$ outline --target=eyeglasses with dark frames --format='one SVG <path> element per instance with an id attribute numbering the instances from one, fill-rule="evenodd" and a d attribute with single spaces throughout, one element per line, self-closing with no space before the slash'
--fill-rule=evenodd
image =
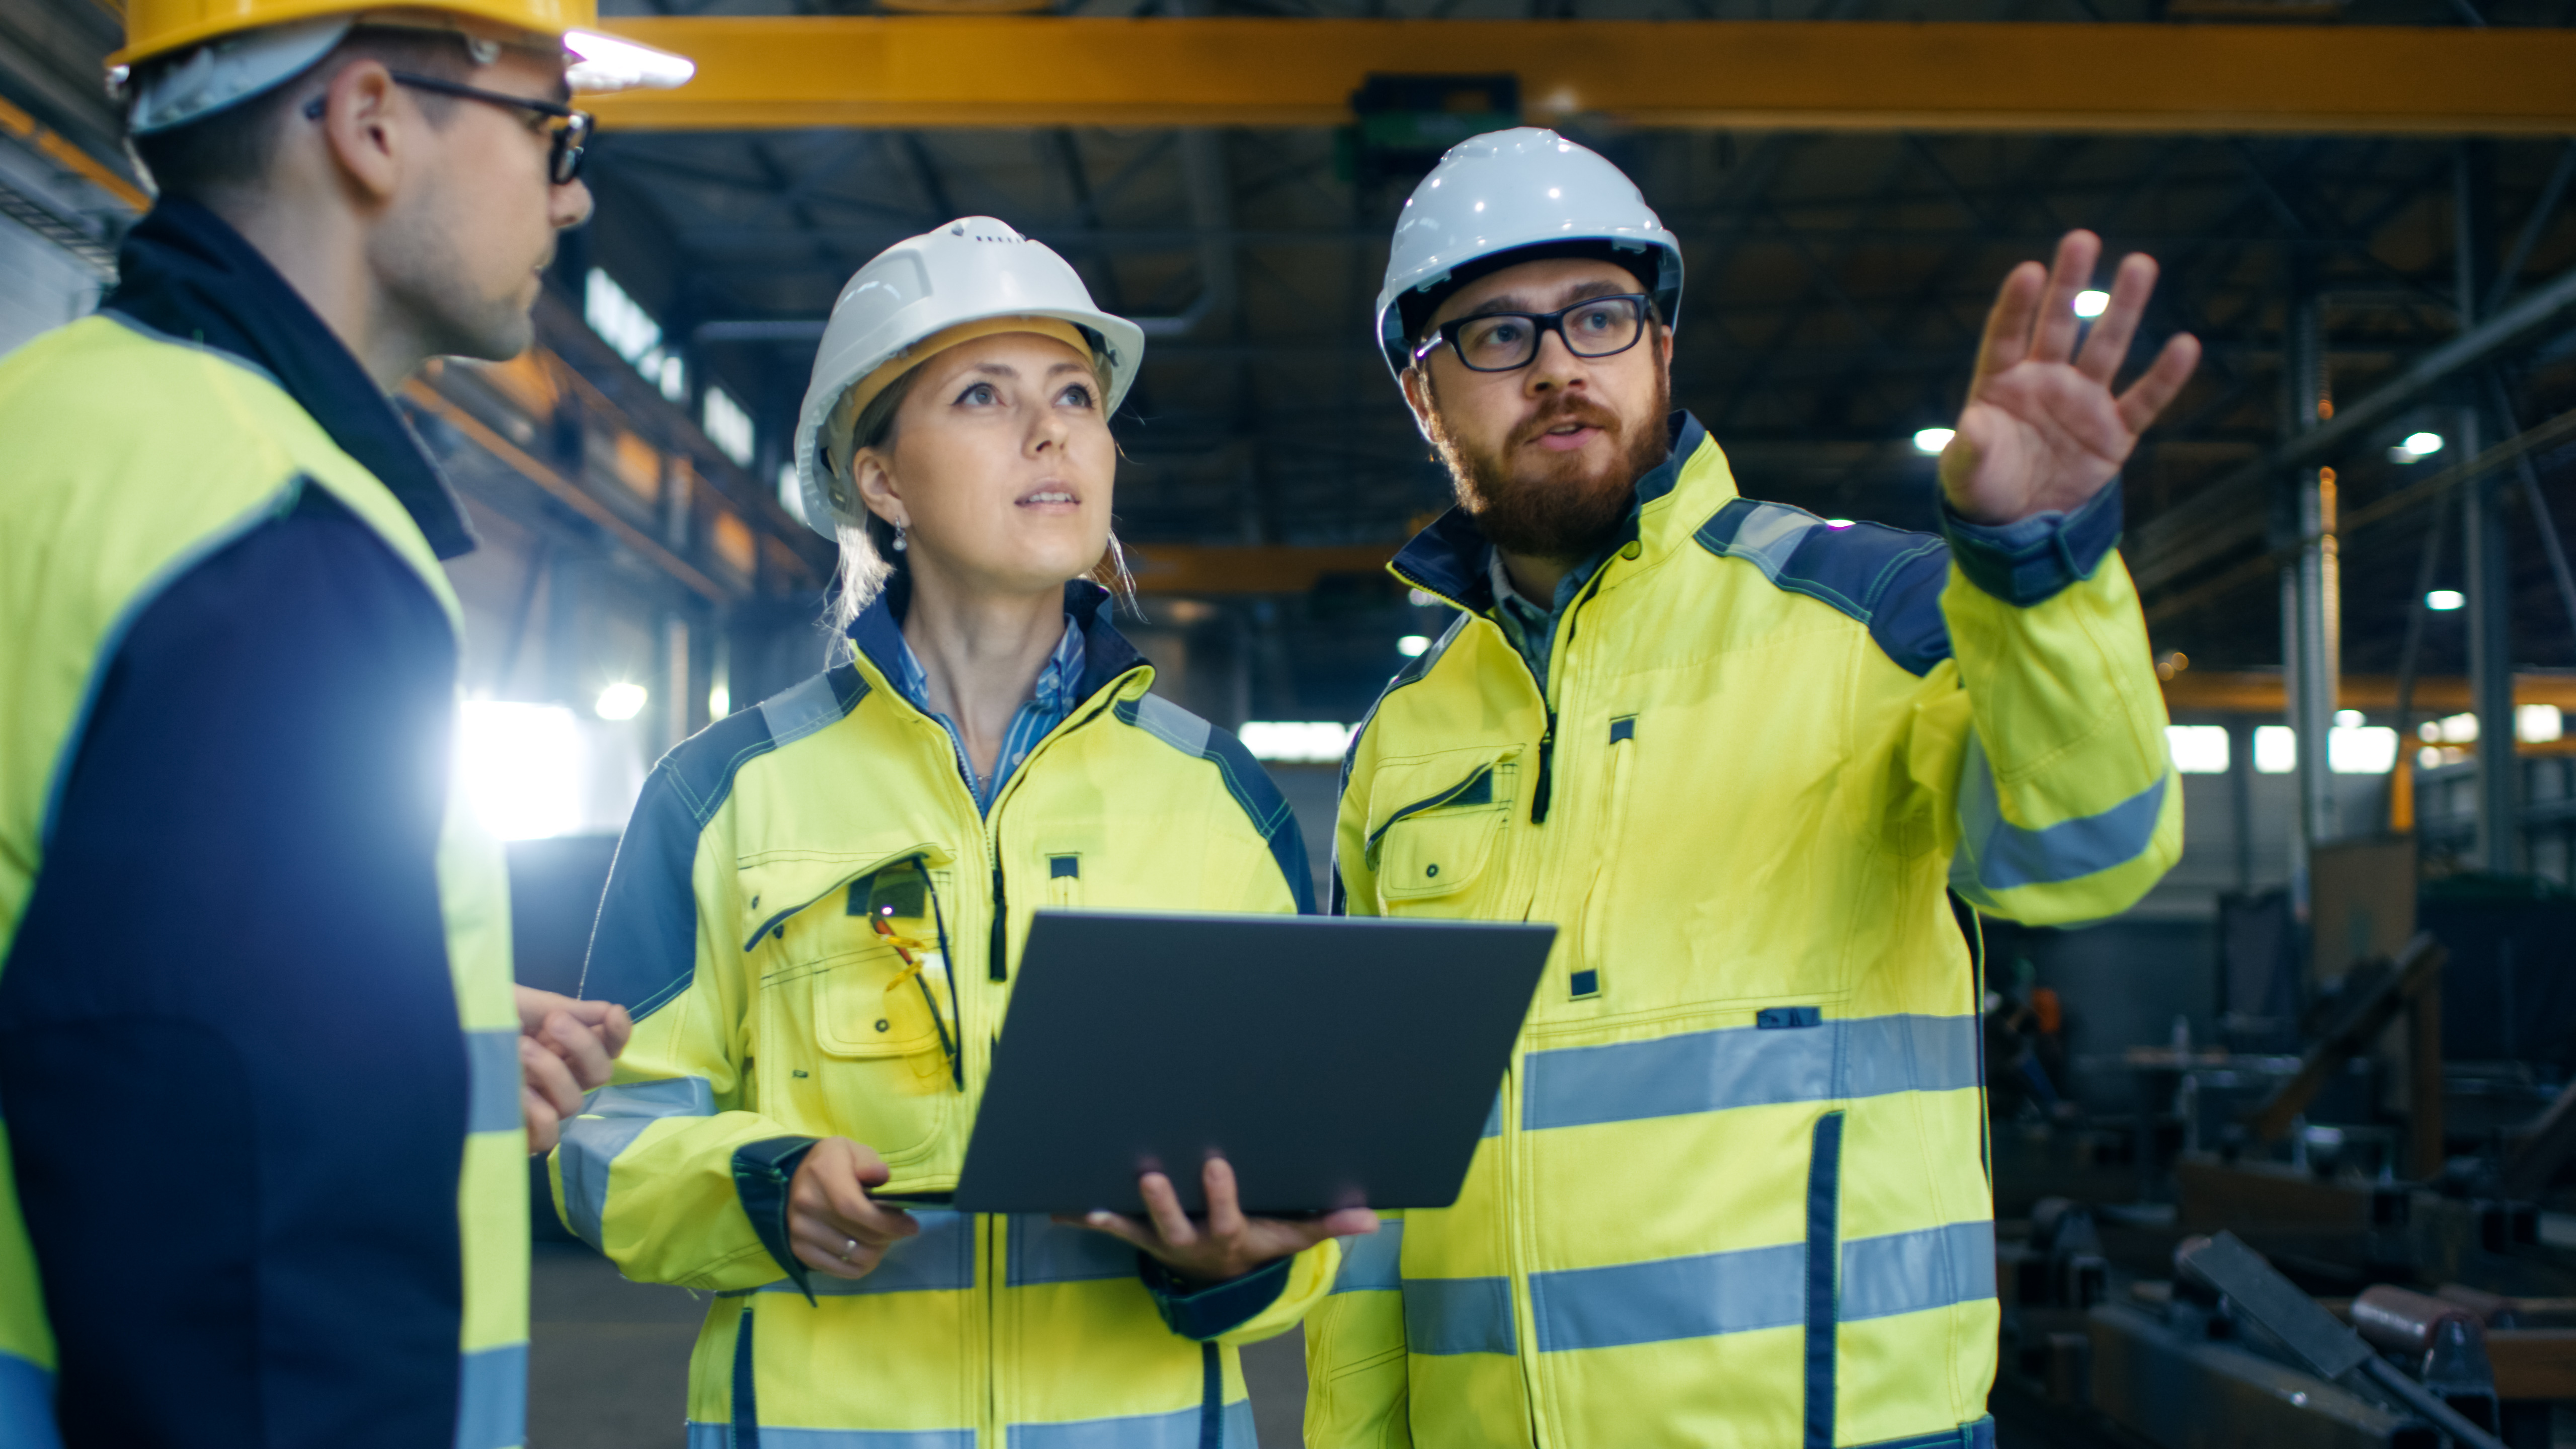
<path id="1" fill-rule="evenodd" d="M 584 159 L 587 139 L 596 124 L 592 114 L 557 102 L 496 92 L 437 77 L 393 69 L 387 73 L 396 83 L 418 89 L 529 112 L 557 122 L 548 131 L 551 146 L 547 173 L 553 186 L 568 185 L 579 176 Z M 304 107 L 306 118 L 319 120 L 325 111 L 325 99 L 317 97 Z"/>
<path id="2" fill-rule="evenodd" d="M 1555 331 L 1572 355 L 1589 360 L 1613 356 L 1632 348 L 1643 335 L 1651 300 L 1647 294 L 1616 294 L 1591 298 L 1551 313 L 1499 312 L 1479 314 L 1446 322 L 1412 350 L 1414 362 L 1424 361 L 1445 342 L 1465 367 L 1478 372 L 1504 372 L 1526 367 L 1535 360 L 1542 335 Z"/>

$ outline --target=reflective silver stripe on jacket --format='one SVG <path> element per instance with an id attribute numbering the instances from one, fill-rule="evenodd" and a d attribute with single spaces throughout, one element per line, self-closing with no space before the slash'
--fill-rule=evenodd
<path id="1" fill-rule="evenodd" d="M 1980 739 L 1971 731 L 1962 770 L 1957 808 L 1962 838 L 1951 868 L 1951 885 L 1974 904 L 1992 905 L 1995 894 L 2026 885 L 2064 883 L 2119 866 L 2144 854 L 2152 842 L 2172 773 L 2170 768 L 2145 790 L 2100 812 L 2033 830 L 2016 825 L 2004 818 L 1990 763 Z"/>
<path id="2" fill-rule="evenodd" d="M 525 1443 L 529 1348 L 523 1343 L 464 1353 L 460 1361 L 460 1390 L 454 1449 L 513 1449 Z"/>
<path id="3" fill-rule="evenodd" d="M 1529 1281 L 1539 1352 L 1561 1352 L 1708 1337 L 1800 1325 L 1805 1321 L 1806 1245 L 1788 1244 L 1603 1267 L 1537 1273 Z M 1991 1298 L 1995 1292 L 1992 1223 L 1976 1221 L 1843 1242 L 1837 1321 L 1856 1322 Z M 1499 1277 L 1402 1280 L 1408 1346 L 1416 1354 L 1511 1353 L 1516 1349 L 1509 1279 Z"/>
<path id="4" fill-rule="evenodd" d="M 469 1072 L 469 1098 L 468 1133 L 522 1130 L 522 1069 L 519 1054 L 520 1029 L 511 1027 L 465 1032 Z"/>
<path id="5" fill-rule="evenodd" d="M 613 1161 L 654 1122 L 675 1117 L 710 1117 L 715 1111 L 711 1083 L 702 1076 L 613 1085 L 590 1093 L 582 1115 L 562 1127 L 558 1160 L 569 1227 L 594 1248 L 602 1248 L 602 1223 Z"/>
<path id="6" fill-rule="evenodd" d="M 1838 1101 L 1912 1091 L 1958 1090 L 1978 1086 L 1979 1022 L 1971 1016 L 1888 1015 L 1824 1021 L 1814 1026 L 1771 1029 L 1745 1026 L 1606 1045 L 1529 1052 L 1520 1125 L 1526 1130 L 1541 1130 L 1787 1103 Z"/>

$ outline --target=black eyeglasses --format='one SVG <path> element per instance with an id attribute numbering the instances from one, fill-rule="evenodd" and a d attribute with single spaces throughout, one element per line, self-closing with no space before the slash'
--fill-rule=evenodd
<path id="1" fill-rule="evenodd" d="M 587 139 L 595 124 L 592 114 L 555 102 L 491 91 L 440 78 L 404 71 L 388 71 L 389 76 L 400 85 L 534 113 L 557 122 L 548 132 L 551 145 L 548 172 L 552 185 L 567 185 L 578 177 L 584 160 Z M 325 111 L 325 98 L 316 97 L 303 108 L 307 119 L 320 119 Z"/>
<path id="2" fill-rule="evenodd" d="M 1651 302 L 1647 294 L 1618 294 L 1588 299 L 1558 311 L 1544 314 L 1512 312 L 1484 313 L 1444 323 L 1412 351 L 1417 364 L 1446 343 L 1466 368 L 1481 372 L 1506 372 L 1527 366 L 1535 359 L 1542 335 L 1555 331 L 1573 355 L 1592 360 L 1628 351 L 1642 337 Z"/>

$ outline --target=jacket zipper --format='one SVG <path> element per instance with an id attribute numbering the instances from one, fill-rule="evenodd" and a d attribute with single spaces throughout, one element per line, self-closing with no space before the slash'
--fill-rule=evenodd
<path id="1" fill-rule="evenodd" d="M 1533 787 L 1530 819 L 1532 824 L 1543 824 L 1547 821 L 1552 785 L 1551 765 L 1557 717 L 1556 709 L 1551 705 L 1547 711 L 1545 728 L 1539 745 L 1537 765 Z"/>
<path id="2" fill-rule="evenodd" d="M 990 842 L 988 833 L 988 848 L 992 850 L 993 918 L 988 957 L 988 980 L 1000 983 L 1008 979 L 1006 952 L 1007 897 L 1003 873 L 998 860 L 998 847 Z"/>

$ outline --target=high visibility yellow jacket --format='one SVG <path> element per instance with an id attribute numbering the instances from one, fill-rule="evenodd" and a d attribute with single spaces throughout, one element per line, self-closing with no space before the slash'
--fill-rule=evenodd
<path id="1" fill-rule="evenodd" d="M 442 797 L 461 613 L 416 516 L 278 381 L 300 376 L 114 313 L 59 328 L 0 361 L 0 756 L 0 1112 L 0 1445 L 72 1443 L 223 1442 L 514 1447 L 524 1438 L 528 1207 L 505 874 L 499 846 Z M 321 349 L 325 379 L 361 416 L 334 421 L 410 450 L 433 516 L 457 524 L 434 469 L 354 362 L 229 231 L 172 242 L 179 225 L 157 211 L 129 241 L 124 302 L 167 318 L 192 304 L 137 288 L 163 245 L 224 257 L 281 346 Z M 130 1251 L 151 1230 L 188 1243 L 180 1271 Z M 209 313 L 199 337 L 230 330 Z"/>
<path id="2" fill-rule="evenodd" d="M 2116 557 L 2117 487 L 2074 516 L 1930 538 L 1740 498 L 1721 450 L 1685 416 L 1670 461 L 1640 480 L 1634 529 L 1557 620 L 1546 695 L 1491 617 L 1485 546 L 1462 515 L 1444 517 L 1401 553 L 1393 572 L 1461 610 L 1449 630 L 1391 683 L 1353 743 L 1337 827 L 1336 892 L 1350 913 L 1548 921 L 1563 929 L 1461 1197 L 1352 1245 L 1332 1296 L 1308 1321 L 1312 1449 L 1393 1446 L 1799 1446 L 1976 1443 L 1997 1352 L 1990 1186 L 1985 1174 L 1977 981 L 1944 885 L 1988 911 L 2043 924 L 2111 915 L 2133 903 L 2179 853 L 2180 791 L 2170 787 L 2162 705 L 2132 584 Z"/>
<path id="3" fill-rule="evenodd" d="M 1273 783 L 1233 737 L 1149 692 L 1153 672 L 1099 615 L 1103 593 L 1085 582 L 1067 590 L 1086 648 L 1077 706 L 1025 756 L 981 815 L 944 727 L 903 697 L 896 609 L 881 597 L 853 625 L 854 659 L 700 733 L 656 766 L 619 849 L 585 975 L 584 994 L 627 1004 L 638 1024 L 611 1086 L 596 1094 L 553 1158 L 557 1201 L 568 1223 L 634 1278 L 715 1292 L 691 1365 L 691 1444 L 703 1449 L 799 1429 L 825 1442 L 931 1449 L 1184 1449 L 1255 1442 L 1234 1345 L 1281 1333 L 1321 1298 L 1340 1260 L 1332 1243 L 1194 1296 L 1149 1288 L 1136 1252 L 1113 1238 L 1036 1217 L 988 1217 L 920 1207 L 921 1235 L 894 1243 L 871 1275 L 855 1282 L 805 1272 L 784 1239 L 785 1192 L 806 1146 L 839 1135 L 873 1147 L 893 1174 L 879 1194 L 934 1199 L 955 1186 L 1033 911 L 1044 907 L 1286 912 L 1312 907 L 1312 883 L 1294 818 Z"/>

